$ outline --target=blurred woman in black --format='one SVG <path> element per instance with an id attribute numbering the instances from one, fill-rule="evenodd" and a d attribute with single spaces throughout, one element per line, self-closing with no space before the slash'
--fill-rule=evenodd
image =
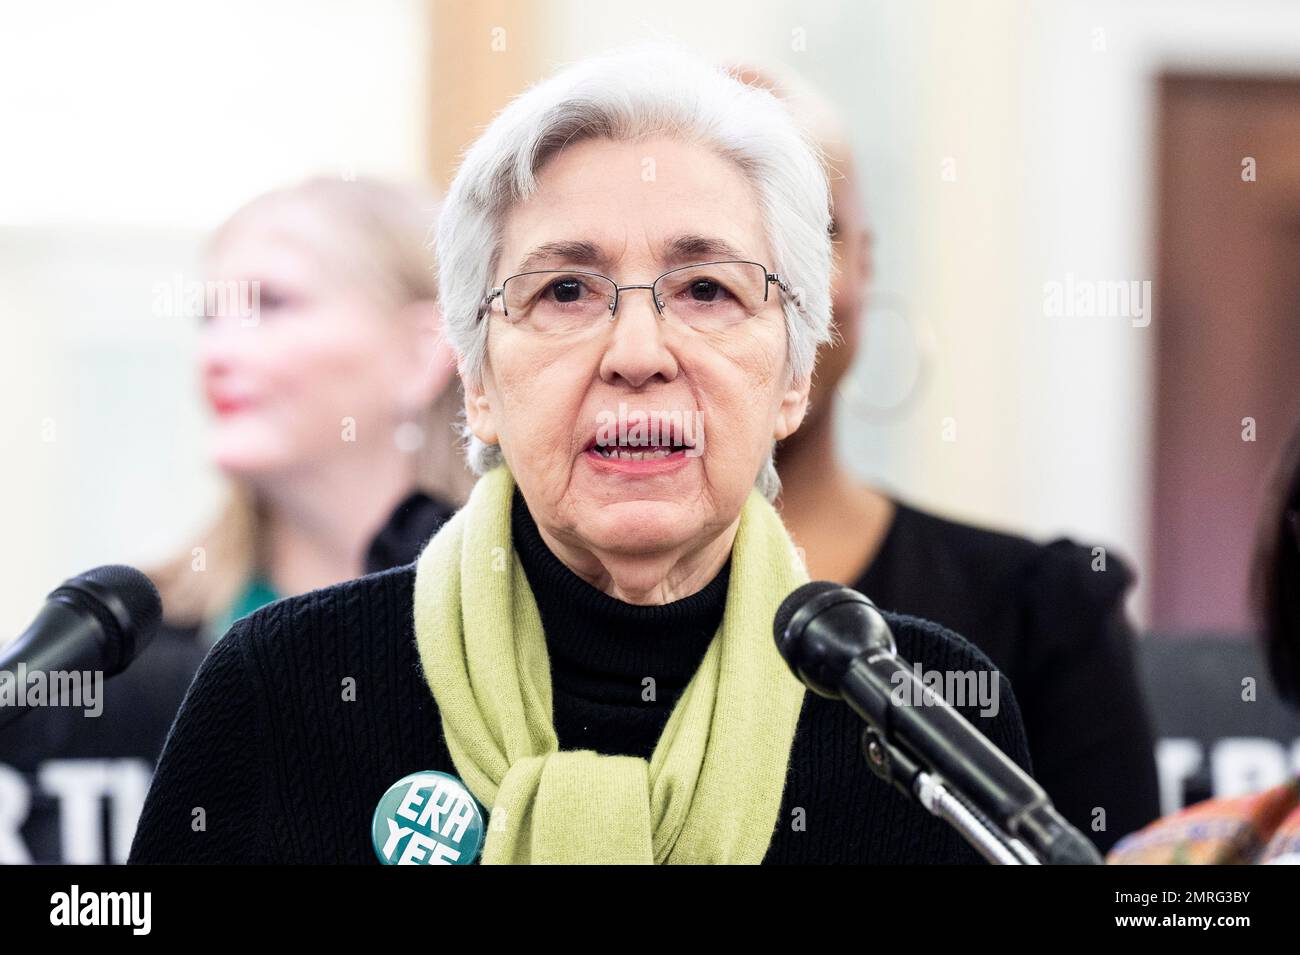
<path id="1" fill-rule="evenodd" d="M 1124 600 L 1134 576 L 1118 557 L 1063 538 L 1041 545 L 1021 537 L 952 520 L 908 503 L 905 496 L 874 487 L 853 476 L 837 456 L 834 428 L 839 391 L 860 347 L 872 273 L 872 238 L 863 207 L 862 189 L 845 128 L 828 100 L 798 76 L 781 68 L 735 66 L 740 78 L 778 93 L 818 139 L 828 166 L 833 202 L 832 239 L 837 268 L 832 290 L 836 342 L 820 349 L 807 417 L 800 429 L 782 442 L 776 461 L 783 488 L 778 506 L 795 542 L 805 550 L 811 576 L 853 586 L 884 608 L 931 619 L 964 635 L 989 656 L 1014 685 L 1022 710 L 1036 777 L 1065 817 L 1105 851 L 1117 838 L 1158 815 L 1158 793 L 1152 732 L 1136 679 L 1132 628 L 1125 616 Z"/>

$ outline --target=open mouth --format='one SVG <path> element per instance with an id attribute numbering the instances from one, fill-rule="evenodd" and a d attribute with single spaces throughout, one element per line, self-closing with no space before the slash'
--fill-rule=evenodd
<path id="1" fill-rule="evenodd" d="M 600 461 L 660 461 L 697 455 L 698 451 L 692 438 L 687 434 L 661 434 L 658 440 L 646 440 L 646 435 L 614 435 L 592 434 L 583 450 Z"/>
<path id="2" fill-rule="evenodd" d="M 634 445 L 592 445 L 588 450 L 602 458 L 609 460 L 618 460 L 633 461 L 665 459 L 677 455 L 685 455 L 689 449 L 689 445 L 679 444 L 653 448 Z"/>
<path id="3" fill-rule="evenodd" d="M 583 452 L 593 464 L 597 463 L 608 474 L 613 466 L 619 473 L 658 474 L 684 466 L 686 459 L 702 455 L 703 449 L 702 413 L 696 411 L 646 412 L 639 410 L 628 411 L 620 402 L 617 421 L 612 420 L 612 413 L 603 413 L 597 417 L 597 424 L 587 436 Z"/>

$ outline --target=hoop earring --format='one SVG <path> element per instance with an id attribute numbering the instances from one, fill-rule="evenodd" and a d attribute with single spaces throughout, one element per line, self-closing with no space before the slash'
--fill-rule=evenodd
<path id="1" fill-rule="evenodd" d="M 929 321 L 911 311 L 902 296 L 886 292 L 873 292 L 859 319 L 863 333 L 863 343 L 853 363 L 836 386 L 837 401 L 854 415 L 876 423 L 890 423 L 900 421 L 916 407 L 930 384 L 937 358 L 937 345 L 935 333 Z M 864 377 L 862 355 L 873 355 L 877 353 L 871 346 L 870 337 L 872 330 L 880 327 L 880 320 L 893 317 L 909 329 L 912 345 L 914 370 L 910 385 L 902 397 L 890 404 L 873 403 L 862 381 Z"/>

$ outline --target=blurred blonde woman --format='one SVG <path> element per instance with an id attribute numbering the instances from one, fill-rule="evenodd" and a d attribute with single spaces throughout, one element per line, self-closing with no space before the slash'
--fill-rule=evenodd
<path id="1" fill-rule="evenodd" d="M 202 385 L 213 415 L 212 460 L 233 484 L 231 498 L 217 522 L 156 574 L 168 622 L 185 627 L 204 626 L 214 640 L 237 618 L 274 599 L 304 592 L 413 559 L 422 540 L 404 540 L 433 530 L 467 495 L 474 478 L 461 462 L 453 421 L 461 404 L 453 358 L 437 332 L 436 275 L 427 240 L 436 205 L 429 196 L 376 182 L 318 179 L 260 196 L 235 213 L 214 235 L 205 261 L 210 280 L 258 290 L 256 321 L 248 304 L 204 317 L 201 352 Z"/>
<path id="2" fill-rule="evenodd" d="M 72 710 L 47 709 L 26 718 L 22 732 L 0 740 L 0 762 L 16 768 L 28 782 L 20 805 L 5 805 L 14 789 L 0 793 L 0 816 L 26 815 L 17 840 L 0 841 L 0 862 L 124 862 L 157 757 L 192 677 L 209 648 L 236 619 L 271 601 L 414 560 L 423 544 L 465 499 L 474 480 L 461 457 L 453 419 L 463 403 L 450 353 L 436 332 L 436 274 L 428 240 L 436 203 L 426 195 L 375 182 L 319 179 L 259 196 L 234 214 L 212 237 L 204 258 L 204 278 L 225 288 L 257 289 L 246 301 L 228 299 L 204 318 L 199 373 L 212 416 L 211 461 L 231 482 L 230 498 L 215 523 L 182 545 L 174 560 L 151 573 L 163 596 L 165 622 L 149 649 L 128 671 L 105 684 L 103 715 L 88 721 Z"/>

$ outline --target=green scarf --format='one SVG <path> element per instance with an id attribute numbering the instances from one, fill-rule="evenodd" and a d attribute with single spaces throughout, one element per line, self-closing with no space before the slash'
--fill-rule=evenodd
<path id="1" fill-rule="evenodd" d="M 605 755 L 590 750 L 560 751 L 553 723 L 549 659 L 537 606 L 511 541 L 512 475 L 503 463 L 478 480 L 467 503 L 432 539 L 418 558 L 414 597 L 414 626 L 423 672 L 439 708 L 446 741 L 460 777 L 491 814 L 481 862 L 486 863 L 759 863 L 764 858 L 778 819 L 790 752 L 805 690 L 780 657 L 772 636 L 772 621 L 779 603 L 808 576 L 774 508 L 754 489 L 742 508 L 722 623 L 701 664 L 672 711 L 651 758 Z"/>

